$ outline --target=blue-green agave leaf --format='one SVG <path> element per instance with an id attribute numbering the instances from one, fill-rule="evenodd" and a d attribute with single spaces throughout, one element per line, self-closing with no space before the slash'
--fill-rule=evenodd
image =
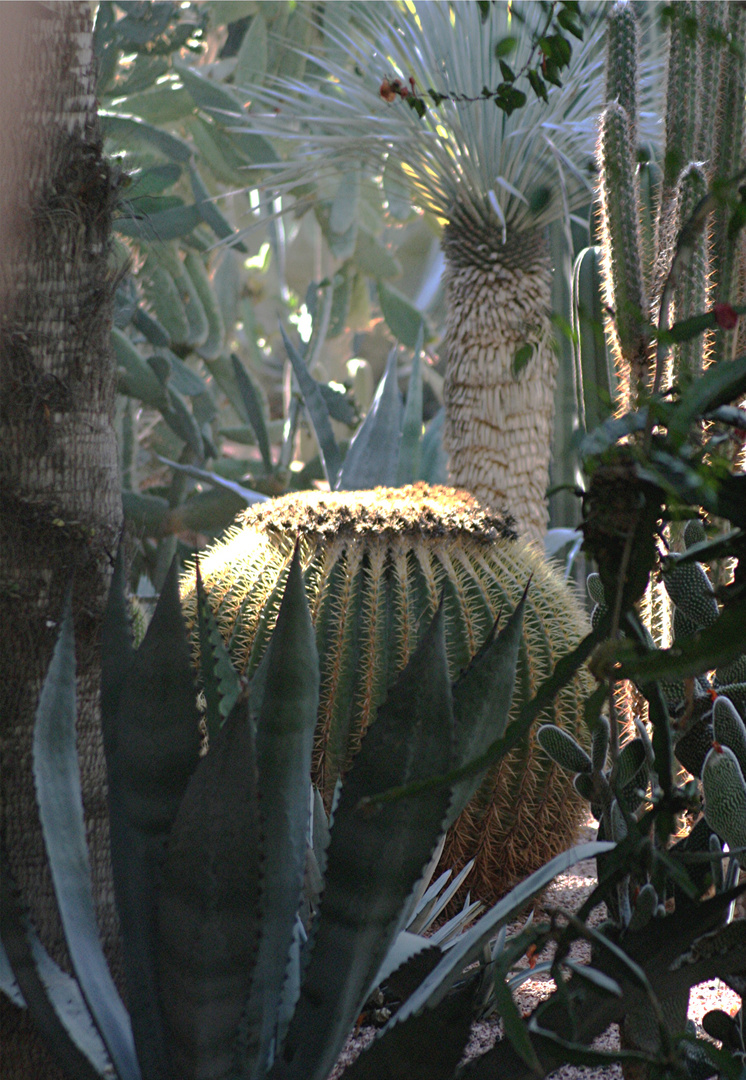
<path id="1" fill-rule="evenodd" d="M 443 484 L 447 482 L 448 460 L 443 444 L 443 432 L 445 417 L 445 411 L 442 407 L 429 423 L 422 440 L 420 473 L 418 479 L 430 484 Z"/>
<path id="2" fill-rule="evenodd" d="M 498 634 L 497 623 L 487 640 L 455 683 L 453 689 L 453 701 L 458 765 L 462 766 L 482 755 L 494 741 L 505 734 L 513 696 L 518 655 L 522 640 L 523 616 L 528 588 L 502 630 Z M 484 772 L 464 779 L 454 784 L 452 801 L 448 813 L 449 825 L 453 823 L 484 779 Z"/>
<path id="3" fill-rule="evenodd" d="M 256 959 L 260 921 L 261 845 L 254 737 L 246 700 L 239 702 L 203 757 L 189 782 L 170 833 L 159 898 L 157 952 L 160 989 L 174 1073 L 182 1077 L 217 1078 L 236 1076 L 239 1033 Z"/>
<path id="4" fill-rule="evenodd" d="M 515 888 L 457 940 L 434 970 L 426 978 L 392 1019 L 387 1027 L 404 1020 L 427 1004 L 432 1006 L 442 999 L 467 965 L 478 958 L 485 943 L 495 936 L 501 927 L 514 919 L 521 910 L 559 874 L 576 863 L 612 850 L 616 845 L 610 842 L 593 842 L 578 845 L 555 857 Z"/>
<path id="5" fill-rule="evenodd" d="M 249 1027 L 258 1020 L 261 1032 L 258 1061 L 258 1076 L 263 1074 L 270 1054 L 302 890 L 309 822 L 311 758 L 318 709 L 319 667 L 315 636 L 302 577 L 299 551 L 296 546 L 272 638 L 251 687 L 250 710 L 255 727 L 262 825 L 265 838 L 261 916 L 262 932 L 248 1012 Z"/>
<path id="6" fill-rule="evenodd" d="M 281 323 L 280 328 L 286 350 L 295 374 L 318 444 L 324 470 L 330 489 L 335 487 L 341 463 L 340 454 L 332 429 L 327 405 L 316 382 L 309 373 L 303 360 L 291 342 Z"/>
<path id="7" fill-rule="evenodd" d="M 76 743 L 76 673 L 71 592 L 67 592 L 59 636 L 41 693 L 35 721 L 33 744 L 33 769 L 42 829 L 59 911 L 73 968 L 92 1016 L 121 1080 L 139 1080 L 140 1074 L 129 1017 L 119 996 L 108 969 L 99 937 L 93 900 Z"/>
<path id="8" fill-rule="evenodd" d="M 231 363 L 246 417 L 254 432 L 266 471 L 271 472 L 273 467 L 269 439 L 262 402 L 259 393 L 244 366 L 235 354 L 231 354 Z"/>
<path id="9" fill-rule="evenodd" d="M 208 738 L 213 739 L 238 700 L 241 689 L 239 677 L 234 667 L 206 595 L 201 577 L 199 560 L 195 565 L 201 679 L 207 706 L 206 719 Z"/>
<path id="10" fill-rule="evenodd" d="M 7 955 L 1 939 L 0 940 L 0 989 L 17 1008 L 26 1008 L 26 1004 Z"/>
<path id="11" fill-rule="evenodd" d="M 0 952 L 4 956 L 14 993 L 11 998 L 18 1007 L 27 1007 L 35 1025 L 46 1045 L 61 1067 L 78 1080 L 99 1080 L 105 1072 L 112 1073 L 111 1063 L 76 980 L 58 967 L 45 950 L 28 918 L 19 905 L 5 852 L 0 850 Z"/>
<path id="12" fill-rule="evenodd" d="M 432 623 L 367 730 L 360 749 L 346 777 L 334 812 L 326 871 L 326 885 L 313 935 L 314 941 L 297 1008 L 272 1074 L 287 1080 L 320 1080 L 327 1076 L 386 955 L 400 929 L 405 906 L 442 833 L 450 793 L 445 789 L 387 805 L 370 815 L 360 808 L 361 800 L 401 784 L 446 770 L 452 758 L 453 722 L 444 633 L 444 611 L 441 604 Z"/>
<path id="13" fill-rule="evenodd" d="M 389 355 L 387 367 L 367 416 L 351 441 L 336 487 L 339 490 L 359 490 L 396 485 L 401 435 L 402 405 L 397 379 L 397 352 L 395 347 Z"/>
<path id="14" fill-rule="evenodd" d="M 422 326 L 415 347 L 404 412 L 396 482 L 398 486 L 414 483 L 419 477 L 421 466 L 423 424 L 422 420 L 423 400 L 423 387 L 421 365 L 421 356 L 423 333 Z"/>
<path id="15" fill-rule="evenodd" d="M 140 650 L 128 657 L 124 645 L 126 604 L 123 597 L 123 574 L 114 580 L 102 631 L 102 719 L 107 763 L 113 876 L 122 933 L 131 1018 L 139 1058 L 148 1080 L 170 1080 L 170 1065 L 162 1025 L 155 960 L 157 912 L 156 898 L 166 842 L 186 786 L 199 761 L 200 735 L 190 651 L 179 600 L 178 563 L 174 560 Z M 116 669 L 119 662 L 128 664 L 123 679 Z"/>

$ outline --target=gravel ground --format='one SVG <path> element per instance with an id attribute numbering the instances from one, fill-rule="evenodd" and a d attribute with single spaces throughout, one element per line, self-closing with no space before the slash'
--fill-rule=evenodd
<path id="1" fill-rule="evenodd" d="M 593 861 L 580 863 L 569 872 L 559 876 L 542 897 L 541 907 L 576 911 L 587 897 L 595 884 L 595 865 Z M 695 987 L 690 996 L 689 1017 L 698 1025 L 699 1033 L 704 1034 L 700 1028 L 702 1016 L 708 1011 L 716 1007 L 733 1014 L 740 1006 L 740 998 L 718 979 Z M 551 993 L 555 983 L 547 975 L 541 975 L 527 981 L 517 990 L 516 998 L 525 1015 L 529 1013 L 537 1004 Z M 465 1054 L 465 1059 L 478 1056 L 491 1048 L 501 1031 L 500 1021 L 493 1019 L 475 1024 Z M 621 1080 L 622 1074 L 620 1066 L 600 1067 L 578 1067 L 568 1065 L 552 1074 L 556 1080 Z M 375 1036 L 375 1028 L 361 1028 L 355 1035 L 351 1036 L 330 1079 L 334 1080 L 342 1074 L 344 1069 Z M 592 1044 L 596 1049 L 611 1050 L 618 1047 L 618 1032 L 614 1026 Z M 573 947 L 573 955 L 582 960 L 589 960 L 588 944 L 578 941 Z M 593 914 L 591 923 L 596 924 L 604 919 L 604 908 L 599 908 Z M 596 835 L 594 831 L 582 839 L 592 839 Z"/>

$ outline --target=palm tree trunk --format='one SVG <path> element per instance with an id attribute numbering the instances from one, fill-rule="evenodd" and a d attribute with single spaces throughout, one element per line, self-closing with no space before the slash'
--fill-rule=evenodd
<path id="1" fill-rule="evenodd" d="M 520 534 L 540 540 L 548 524 L 547 493 L 557 362 L 551 339 L 550 308 L 551 274 L 544 235 L 536 232 L 502 236 L 500 229 L 473 225 L 465 214 L 455 213 L 445 231 L 442 245 L 446 256 L 447 313 L 443 345 L 448 360 L 444 394 L 446 414 L 445 446 L 450 455 L 451 482 L 468 490 L 494 509 L 507 511 L 515 518 Z M 532 355 L 522 367 L 515 357 L 523 345 L 533 345 Z"/>
<path id="2" fill-rule="evenodd" d="M 95 899 L 107 952 L 115 960 L 118 939 L 109 863 L 105 775 L 98 708 L 100 624 L 121 518 L 116 442 L 112 424 L 116 371 L 109 345 L 113 291 L 108 255 L 113 189 L 97 122 L 90 5 L 84 2 L 4 5 L 0 12 L 0 222 L 0 540 L 0 834 L 20 897 L 50 954 L 64 966 L 68 965 L 36 808 L 31 761 L 32 727 L 41 684 L 54 646 L 63 593 L 73 577 L 78 676 L 78 742 Z M 57 1076 L 25 1016 L 0 995 L 3 1078 Z"/>

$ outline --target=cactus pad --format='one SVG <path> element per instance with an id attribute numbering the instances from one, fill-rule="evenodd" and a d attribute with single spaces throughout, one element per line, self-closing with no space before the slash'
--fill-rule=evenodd
<path id="1" fill-rule="evenodd" d="M 561 656 L 575 646 L 588 628 L 575 593 L 532 546 L 516 541 L 509 520 L 486 511 L 471 495 L 450 488 L 419 486 L 355 492 L 303 492 L 274 500 L 244 513 L 227 539 L 200 558 L 201 573 L 218 623 L 238 666 L 251 677 L 263 654 L 273 627 L 294 544 L 299 542 L 303 570 L 321 661 L 321 689 L 313 774 L 329 806 L 337 777 L 347 768 L 379 703 L 418 643 L 443 594 L 446 620 L 446 641 L 451 678 L 455 678 L 484 641 L 496 618 L 512 612 L 530 578 L 512 717 L 530 697 Z M 442 859 L 450 868 L 478 858 L 470 880 L 472 890 L 486 901 L 503 894 L 513 884 L 572 843 L 583 805 L 569 778 L 530 741 L 501 761 L 451 830 Z M 543 717 L 583 740 L 582 703 L 591 678 L 581 672 L 558 696 Z M 193 575 L 182 586 L 188 615 L 194 613 Z"/>

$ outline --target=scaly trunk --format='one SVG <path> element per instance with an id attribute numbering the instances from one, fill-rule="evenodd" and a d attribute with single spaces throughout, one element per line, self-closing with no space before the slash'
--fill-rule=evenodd
<path id="1" fill-rule="evenodd" d="M 2 159 L 0 163 L 0 216 L 3 232 L 0 254 L 0 678 L 0 833 L 21 898 L 52 957 L 68 966 L 36 809 L 31 761 L 32 726 L 39 693 L 54 643 L 64 590 L 73 577 L 78 674 L 78 742 L 95 898 L 107 952 L 116 960 L 117 927 L 109 863 L 105 776 L 98 709 L 100 622 L 121 521 L 116 443 L 112 424 L 116 371 L 109 344 L 114 286 L 107 259 L 114 185 L 104 159 L 96 112 L 90 5 L 80 2 L 7 5 L 0 9 Z M 24 1015 L 0 994 L 3 1078 L 57 1076 Z"/>
<path id="2" fill-rule="evenodd" d="M 551 339 L 550 310 L 551 272 L 542 233 L 508 234 L 504 244 L 500 228 L 474 224 L 465 214 L 454 213 L 442 241 L 447 263 L 446 276 L 447 315 L 443 345 L 448 360 L 444 394 L 446 412 L 445 445 L 450 455 L 450 477 L 455 486 L 467 489 L 492 508 L 512 514 L 522 535 L 540 540 L 548 526 L 547 492 L 557 362 Z M 534 345 L 530 359 L 516 371 L 516 353 L 524 344 Z"/>

